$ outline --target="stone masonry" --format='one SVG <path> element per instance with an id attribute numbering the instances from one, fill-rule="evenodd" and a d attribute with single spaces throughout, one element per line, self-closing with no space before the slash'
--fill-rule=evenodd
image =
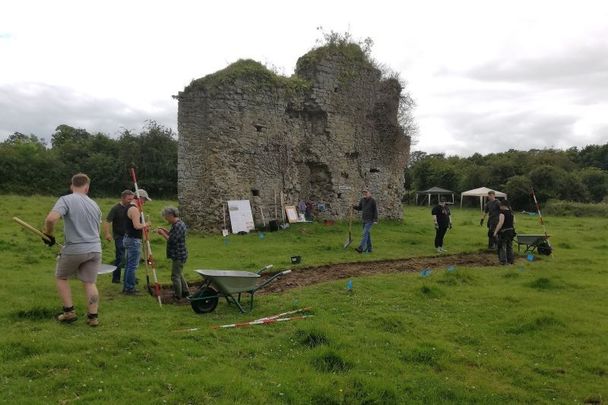
<path id="1" fill-rule="evenodd" d="M 296 205 L 301 199 L 324 203 L 326 211 L 318 214 L 321 218 L 340 219 L 348 216 L 349 207 L 360 199 L 362 188 L 369 188 L 378 203 L 380 218 L 398 219 L 402 217 L 401 199 L 404 192 L 404 169 L 409 155 L 410 139 L 398 124 L 397 110 L 402 89 L 397 79 L 382 79 L 381 72 L 372 64 L 356 44 L 344 46 L 327 46 L 312 50 L 298 60 L 295 74 L 290 78 L 278 76 L 253 60 L 241 60 L 214 74 L 195 80 L 178 95 L 178 197 L 182 215 L 192 229 L 202 231 L 216 231 L 221 230 L 223 202 L 233 199 L 250 199 L 256 225 L 275 218 L 275 202 L 283 192 L 286 204 Z"/>

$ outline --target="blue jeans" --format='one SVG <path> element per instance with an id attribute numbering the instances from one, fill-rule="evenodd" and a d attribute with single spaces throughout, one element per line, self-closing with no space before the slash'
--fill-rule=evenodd
<path id="1" fill-rule="evenodd" d="M 113 265 L 117 267 L 112 276 L 112 282 L 119 282 L 121 277 L 121 270 L 125 257 L 125 249 L 123 240 L 123 236 L 118 238 L 114 239 L 115 249 L 115 259 Z"/>
<path id="2" fill-rule="evenodd" d="M 142 240 L 125 236 L 123 240 L 126 256 L 125 274 L 124 275 L 123 291 L 130 291 L 135 289 L 136 280 L 135 273 L 139 264 L 141 252 Z"/>
<path id="3" fill-rule="evenodd" d="M 358 249 L 364 252 L 372 252 L 372 251 L 371 228 L 373 224 L 373 222 L 365 222 L 363 225 L 363 233 L 361 242 Z"/>

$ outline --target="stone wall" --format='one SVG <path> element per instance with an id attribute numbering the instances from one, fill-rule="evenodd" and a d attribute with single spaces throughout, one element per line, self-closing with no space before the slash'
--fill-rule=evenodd
<path id="1" fill-rule="evenodd" d="M 359 48 L 324 47 L 313 50 L 299 59 L 294 77 L 286 78 L 275 75 L 259 63 L 249 60 L 241 60 L 223 70 L 192 82 L 178 97 L 178 197 L 182 214 L 190 227 L 197 230 L 214 231 L 222 228 L 222 203 L 231 199 L 247 199 L 251 201 L 255 221 L 274 219 L 275 201 L 282 192 L 286 202 L 296 205 L 301 198 L 325 203 L 327 209 L 322 215 L 328 218 L 342 218 L 348 214 L 348 207 L 360 198 L 362 188 L 368 187 L 377 200 L 381 217 L 397 219 L 402 217 L 403 173 L 409 154 L 409 139 L 396 122 L 401 86 L 396 79 L 382 79 L 380 71 L 373 66 Z"/>

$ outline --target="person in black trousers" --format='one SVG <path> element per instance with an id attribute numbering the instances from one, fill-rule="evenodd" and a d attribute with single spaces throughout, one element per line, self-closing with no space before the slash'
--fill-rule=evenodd
<path id="1" fill-rule="evenodd" d="M 372 248 L 371 229 L 373 224 L 377 224 L 378 220 L 378 210 L 376 202 L 372 196 L 370 191 L 366 189 L 362 190 L 363 197 L 359 202 L 359 204 L 352 207 L 354 209 L 362 212 L 363 230 L 362 239 L 359 245 L 355 250 L 359 253 L 367 252 L 372 253 Z"/>
<path id="2" fill-rule="evenodd" d="M 446 199 L 443 197 L 441 197 L 439 204 L 432 209 L 432 214 L 434 219 L 434 223 L 436 231 L 435 240 L 435 248 L 438 253 L 443 253 L 448 251 L 443 248 L 443 240 L 447 230 L 452 228 L 451 216 L 449 208 L 447 206 Z"/>
<path id="3" fill-rule="evenodd" d="M 488 242 L 488 249 L 496 249 L 496 240 L 493 235 L 495 230 L 498 223 L 499 216 L 500 212 L 500 202 L 496 198 L 495 191 L 491 190 L 488 193 L 488 202 L 485 204 L 483 216 L 480 220 L 480 226 L 483 226 L 484 218 L 488 215 L 487 225 L 488 231 L 487 230 Z"/>
<path id="4" fill-rule="evenodd" d="M 123 267 L 125 259 L 125 249 L 123 244 L 123 240 L 125 233 L 127 208 L 128 209 L 135 195 L 134 191 L 128 190 L 124 190 L 121 194 L 121 200 L 111 208 L 103 224 L 106 241 L 114 241 L 115 247 L 115 259 L 113 263 L 116 267 L 112 276 L 112 283 L 120 283 L 121 275 L 121 268 Z"/>
<path id="5" fill-rule="evenodd" d="M 514 254 L 512 244 L 515 234 L 515 218 L 510 208 L 510 205 L 507 200 L 500 201 L 500 211 L 498 223 L 493 234 L 497 241 L 498 252 L 498 256 L 500 264 L 504 265 L 508 263 L 513 265 L 514 261 Z"/>

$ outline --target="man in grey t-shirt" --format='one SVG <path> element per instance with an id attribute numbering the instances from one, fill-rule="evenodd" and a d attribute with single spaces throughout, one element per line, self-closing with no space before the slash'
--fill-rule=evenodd
<path id="1" fill-rule="evenodd" d="M 96 285 L 96 278 L 101 262 L 101 244 L 99 230 L 101 219 L 101 210 L 95 202 L 87 196 L 89 190 L 90 180 L 87 175 L 80 173 L 73 176 L 71 186 L 72 194 L 60 197 L 46 217 L 43 232 L 49 237 L 50 241 L 44 241 L 51 247 L 55 242 L 53 234 L 55 224 L 63 217 L 64 223 L 64 231 L 65 245 L 57 262 L 55 277 L 58 291 L 63 303 L 63 313 L 57 316 L 57 320 L 66 323 L 74 322 L 77 318 L 72 299 L 71 289 L 68 281 L 69 277 L 77 276 L 82 282 L 86 293 L 88 310 L 87 323 L 91 326 L 98 326 L 98 315 L 99 294 Z"/>

